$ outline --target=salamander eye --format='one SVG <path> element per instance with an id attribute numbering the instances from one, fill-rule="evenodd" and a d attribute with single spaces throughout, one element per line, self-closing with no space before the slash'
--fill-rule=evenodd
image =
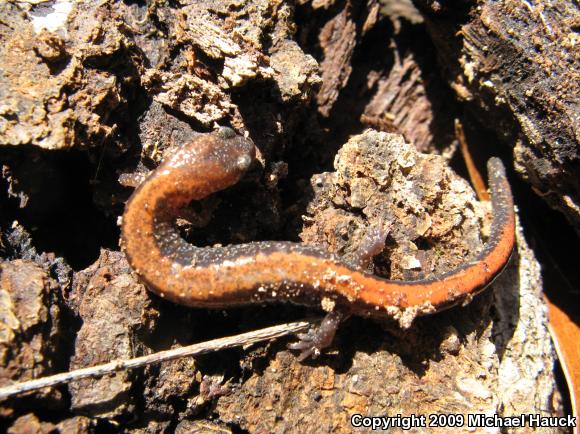
<path id="1" fill-rule="evenodd" d="M 250 166 L 252 162 L 252 158 L 251 156 L 246 154 L 239 157 L 238 158 L 236 162 L 236 167 L 241 171 L 246 171 Z"/>

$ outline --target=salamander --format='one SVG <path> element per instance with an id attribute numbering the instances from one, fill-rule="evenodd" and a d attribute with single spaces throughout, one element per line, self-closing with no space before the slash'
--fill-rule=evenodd
<path id="1" fill-rule="evenodd" d="M 212 133 L 202 134 L 166 158 L 133 193 L 126 205 L 122 221 L 121 246 L 131 266 L 151 291 L 175 303 L 202 308 L 225 308 L 256 303 L 287 301 L 305 305 L 322 307 L 331 314 L 322 322 L 319 330 L 302 336 L 302 341 L 290 347 L 302 351 L 300 358 L 319 353 L 320 349 L 331 342 L 336 326 L 345 313 L 378 318 L 395 316 L 407 311 L 420 315 L 437 312 L 467 300 L 488 286 L 502 271 L 509 259 L 515 242 L 515 218 L 511 191 L 502 161 L 493 157 L 487 163 L 493 213 L 490 235 L 483 248 L 474 259 L 448 272 L 413 281 L 395 281 L 382 278 L 346 264 L 334 255 L 315 246 L 291 242 L 253 242 L 222 247 L 197 247 L 183 240 L 174 224 L 179 211 L 193 200 L 199 200 L 235 184 L 242 178 L 255 159 L 255 146 L 251 140 L 237 134 L 231 128 L 222 128 Z"/>

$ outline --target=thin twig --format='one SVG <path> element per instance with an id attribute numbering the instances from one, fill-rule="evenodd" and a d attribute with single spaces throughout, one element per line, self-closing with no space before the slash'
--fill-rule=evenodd
<path id="1" fill-rule="evenodd" d="M 159 352 L 144 356 L 126 360 L 117 360 L 104 364 L 72 371 L 29 381 L 23 382 L 0 388 L 0 401 L 5 399 L 26 392 L 90 377 L 95 377 L 120 371 L 184 357 L 204 354 L 230 348 L 245 346 L 259 342 L 273 339 L 306 330 L 312 323 L 303 321 L 274 326 L 229 337 L 221 338 L 184 347 Z"/>
<path id="2" fill-rule="evenodd" d="M 456 137 L 460 145 L 460 149 L 472 183 L 479 200 L 484 201 L 490 201 L 490 197 L 484 181 L 475 164 L 471 155 L 467 141 L 462 124 L 459 119 L 455 119 L 455 129 Z"/>

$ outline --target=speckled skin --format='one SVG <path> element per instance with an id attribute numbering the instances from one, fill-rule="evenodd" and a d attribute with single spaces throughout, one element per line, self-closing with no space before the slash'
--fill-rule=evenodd
<path id="1" fill-rule="evenodd" d="M 354 269 L 323 250 L 297 243 L 283 242 L 259 242 L 216 248 L 197 248 L 183 240 L 174 226 L 175 217 L 181 207 L 237 183 L 255 158 L 255 150 L 252 142 L 235 134 L 232 130 L 225 128 L 215 133 L 202 135 L 166 159 L 138 188 L 127 203 L 122 223 L 122 246 L 132 267 L 152 291 L 174 302 L 195 307 L 220 308 L 260 302 L 292 301 L 301 304 L 322 306 L 328 311 L 338 309 L 361 316 L 394 317 L 404 326 L 402 318 L 436 312 L 467 299 L 483 289 L 502 271 L 510 256 L 514 245 L 515 221 L 512 194 L 500 159 L 493 158 L 488 161 L 489 186 L 492 194 L 493 218 L 490 237 L 484 248 L 474 260 L 449 272 L 418 281 L 391 281 Z"/>

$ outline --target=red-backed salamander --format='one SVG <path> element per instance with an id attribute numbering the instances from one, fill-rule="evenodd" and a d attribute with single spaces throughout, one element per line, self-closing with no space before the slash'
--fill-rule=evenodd
<path id="1" fill-rule="evenodd" d="M 216 132 L 201 135 L 166 158 L 135 191 L 127 203 L 122 221 L 122 247 L 132 267 L 150 289 L 162 297 L 183 305 L 207 308 L 225 308 L 256 303 L 287 301 L 310 306 L 321 306 L 330 313 L 317 330 L 301 336 L 302 341 L 290 346 L 301 351 L 300 360 L 317 353 L 331 342 L 337 325 L 344 313 L 374 317 L 395 317 L 406 311 L 419 315 L 437 312 L 470 298 L 490 284 L 504 268 L 510 257 L 514 245 L 515 221 L 512 196 L 503 165 L 499 159 L 491 158 L 488 163 L 488 182 L 492 199 L 493 216 L 490 235 L 482 251 L 471 261 L 445 273 L 414 281 L 391 281 L 365 272 L 344 263 L 333 254 L 313 246 L 290 242 L 254 242 L 223 247 L 195 247 L 183 239 L 175 226 L 175 220 L 181 209 L 194 200 L 198 200 L 237 183 L 255 159 L 255 147 L 251 140 L 238 135 L 228 128 L 222 128 Z"/>

